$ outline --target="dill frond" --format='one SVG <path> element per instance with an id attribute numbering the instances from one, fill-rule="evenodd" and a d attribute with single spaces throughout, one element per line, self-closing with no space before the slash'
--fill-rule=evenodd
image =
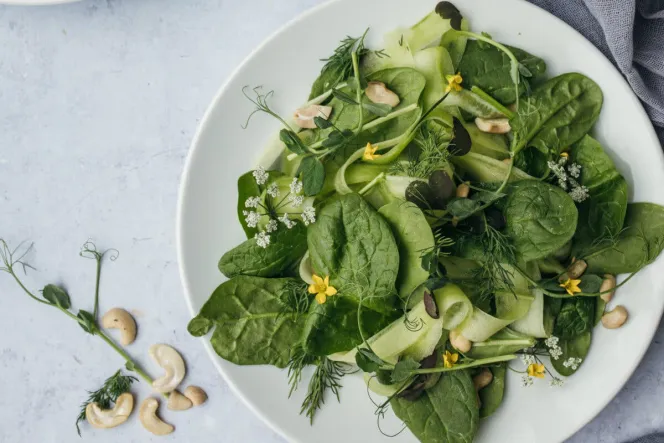
<path id="1" fill-rule="evenodd" d="M 87 400 L 81 404 L 81 410 L 76 421 L 76 426 L 79 437 L 81 434 L 79 423 L 86 420 L 86 408 L 89 403 L 98 403 L 101 409 L 109 409 L 121 394 L 129 391 L 133 382 L 138 380 L 136 377 L 123 375 L 119 369 L 118 371 L 106 380 L 100 389 L 96 391 L 89 391 L 89 396 Z"/>

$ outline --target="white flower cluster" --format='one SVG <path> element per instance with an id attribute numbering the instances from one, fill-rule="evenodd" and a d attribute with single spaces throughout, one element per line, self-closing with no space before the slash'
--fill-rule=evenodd
<path id="1" fill-rule="evenodd" d="M 521 357 L 521 360 L 525 366 L 528 366 L 534 363 L 535 363 L 535 359 L 533 355 L 529 354 L 521 354 L 520 359 Z"/>
<path id="2" fill-rule="evenodd" d="M 522 374 L 521 381 L 522 387 L 528 387 L 532 385 L 533 384 L 533 380 L 532 377 L 531 377 L 526 374 L 524 374 L 523 376 Z"/>
<path id="3" fill-rule="evenodd" d="M 579 366 L 582 362 L 582 358 L 575 358 L 571 357 L 562 363 L 565 368 L 570 368 L 573 370 L 577 370 Z"/>
<path id="4" fill-rule="evenodd" d="M 545 340 L 545 344 L 549 349 L 549 354 L 552 360 L 558 360 L 562 354 L 562 350 L 558 344 L 559 342 L 559 337 L 551 336 Z"/>
<path id="5" fill-rule="evenodd" d="M 277 231 L 280 221 L 287 229 L 291 229 L 296 225 L 296 221 L 292 220 L 286 211 L 279 218 L 278 214 L 283 205 L 283 200 L 275 205 L 271 204 L 264 205 L 260 197 L 249 197 L 245 202 L 245 207 L 254 210 L 244 210 L 243 213 L 247 227 L 256 228 L 263 217 L 269 217 L 264 229 L 255 235 L 257 245 L 263 248 L 267 248 L 271 242 L 270 234 Z M 290 185 L 290 193 L 287 195 L 290 206 L 299 207 L 304 204 L 304 197 L 301 193 L 303 189 L 303 185 L 301 181 L 294 177 Z M 313 207 L 309 206 L 302 209 L 300 215 L 305 226 L 316 222 L 316 213 Z M 252 174 L 259 186 L 265 185 L 270 176 L 264 168 L 259 167 Z M 271 183 L 267 188 L 266 192 L 270 198 L 275 199 L 279 197 L 280 193 L 277 183 Z"/>
<path id="6" fill-rule="evenodd" d="M 564 384 L 564 380 L 560 378 L 556 377 L 552 377 L 552 378 L 550 381 L 550 386 L 553 387 L 562 387 Z"/>
<path id="7" fill-rule="evenodd" d="M 561 156 L 557 163 L 552 161 L 548 161 L 547 165 L 557 179 L 559 187 L 566 191 L 575 202 L 579 203 L 585 200 L 589 197 L 588 187 L 580 185 L 577 180 L 580 176 L 582 166 L 576 163 L 568 164 L 568 156 Z"/>

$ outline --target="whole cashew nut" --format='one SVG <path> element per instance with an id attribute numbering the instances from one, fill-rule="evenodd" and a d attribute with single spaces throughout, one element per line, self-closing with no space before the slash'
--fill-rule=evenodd
<path id="1" fill-rule="evenodd" d="M 475 123 L 479 130 L 486 133 L 503 134 L 507 133 L 511 131 L 511 127 L 508 119 L 504 118 L 488 119 L 479 118 L 479 117 L 475 119 Z"/>
<path id="2" fill-rule="evenodd" d="M 101 409 L 98 403 L 91 403 L 86 406 L 86 419 L 93 427 L 102 429 L 111 428 L 118 426 L 126 421 L 133 410 L 134 400 L 132 393 L 123 393 L 115 400 L 115 406 L 111 409 Z"/>
<path id="3" fill-rule="evenodd" d="M 610 274 L 605 274 L 604 279 L 600 287 L 600 298 L 607 303 L 611 301 L 615 292 L 614 288 L 616 287 L 616 277 Z M 610 291 L 612 292 L 605 292 Z"/>
<path id="4" fill-rule="evenodd" d="M 186 410 L 191 408 L 193 404 L 191 400 L 185 396 L 180 393 L 179 391 L 175 390 L 170 393 L 168 398 L 167 407 L 170 410 L 177 411 L 181 411 Z"/>
<path id="5" fill-rule="evenodd" d="M 179 353 L 173 347 L 163 344 L 155 344 L 150 347 L 149 353 L 153 360 L 167 372 L 163 376 L 153 381 L 152 386 L 157 392 L 164 393 L 168 393 L 175 390 L 182 381 L 186 373 L 184 361 Z"/>
<path id="6" fill-rule="evenodd" d="M 616 329 L 621 327 L 626 321 L 628 317 L 628 313 L 625 307 L 621 305 L 619 305 L 612 310 L 606 313 L 602 316 L 601 321 L 604 327 L 608 329 Z"/>
<path id="7" fill-rule="evenodd" d="M 315 117 L 319 117 L 327 121 L 333 109 L 329 106 L 315 105 L 311 105 L 306 107 L 297 109 L 294 114 L 295 123 L 301 128 L 308 129 L 314 129 L 317 127 L 314 120 Z"/>
<path id="8" fill-rule="evenodd" d="M 184 394 L 188 399 L 190 399 L 194 406 L 198 406 L 202 404 L 206 401 L 208 397 L 205 391 L 201 387 L 191 385 L 185 389 Z"/>
<path id="9" fill-rule="evenodd" d="M 134 319 L 129 312 L 120 308 L 113 308 L 106 313 L 102 318 L 102 326 L 107 329 L 121 329 L 121 337 L 120 341 L 123 346 L 126 346 L 134 342 L 136 335 L 137 327 Z"/>
<path id="10" fill-rule="evenodd" d="M 449 336 L 450 342 L 454 348 L 461 352 L 461 353 L 465 353 L 469 352 L 472 346 L 472 342 L 466 338 L 459 332 L 455 330 L 451 330 Z"/>
<path id="11" fill-rule="evenodd" d="M 139 418 L 144 428 L 153 434 L 158 436 L 170 434 L 174 431 L 174 427 L 171 425 L 163 421 L 157 416 L 157 412 L 159 405 L 159 401 L 154 398 L 147 398 L 142 402 L 139 413 Z"/>
<path id="12" fill-rule="evenodd" d="M 371 81 L 369 82 L 365 91 L 366 96 L 371 102 L 379 104 L 384 104 L 388 105 L 392 107 L 396 107 L 400 102 L 399 96 L 395 93 L 387 88 L 384 82 Z"/>

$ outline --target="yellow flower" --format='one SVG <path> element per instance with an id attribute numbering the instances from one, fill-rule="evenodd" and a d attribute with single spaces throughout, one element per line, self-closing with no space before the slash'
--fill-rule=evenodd
<path id="1" fill-rule="evenodd" d="M 380 157 L 380 154 L 376 154 L 376 152 L 378 148 L 377 146 L 373 146 L 371 143 L 367 143 L 363 156 L 364 161 L 365 160 L 373 160 L 378 157 Z"/>
<path id="2" fill-rule="evenodd" d="M 532 377 L 541 378 L 545 378 L 545 368 L 543 364 L 541 364 L 533 363 L 528 366 L 527 370 L 528 376 Z"/>
<path id="3" fill-rule="evenodd" d="M 337 294 L 337 290 L 329 284 L 329 276 L 326 276 L 324 279 L 319 276 L 315 274 L 312 276 L 314 283 L 309 286 L 308 290 L 310 294 L 316 294 L 315 300 L 320 304 L 325 304 L 327 297 L 332 296 Z"/>
<path id="4" fill-rule="evenodd" d="M 582 292 L 578 285 L 581 283 L 581 280 L 575 279 L 570 279 L 568 278 L 564 283 L 560 284 L 560 287 L 564 288 L 567 292 L 568 294 L 572 296 L 576 293 Z"/>
<path id="5" fill-rule="evenodd" d="M 443 356 L 444 367 L 447 368 L 452 368 L 457 362 L 459 358 L 459 354 L 457 353 L 453 353 L 453 354 L 446 350 Z"/>
<path id="6" fill-rule="evenodd" d="M 462 88 L 461 84 L 463 80 L 463 79 L 459 72 L 455 75 L 446 75 L 445 77 L 448 83 L 448 84 L 445 90 L 446 94 L 452 90 L 459 92 Z"/>

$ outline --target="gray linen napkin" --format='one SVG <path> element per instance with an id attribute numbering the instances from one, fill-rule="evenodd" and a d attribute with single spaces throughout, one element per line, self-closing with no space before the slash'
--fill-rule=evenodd
<path id="1" fill-rule="evenodd" d="M 618 67 L 642 102 L 651 119 L 660 139 L 660 143 L 664 146 L 664 0 L 528 0 L 560 18 L 576 29 L 597 47 Z"/>

